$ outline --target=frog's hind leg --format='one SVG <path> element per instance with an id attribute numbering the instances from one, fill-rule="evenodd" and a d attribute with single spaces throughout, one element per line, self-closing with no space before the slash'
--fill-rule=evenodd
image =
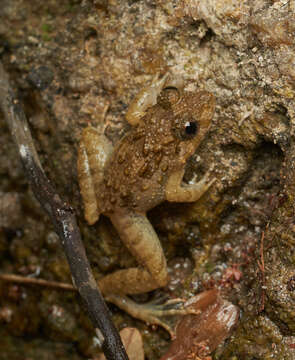
<path id="1" fill-rule="evenodd" d="M 168 277 L 166 261 L 160 242 L 156 233 L 146 216 L 141 214 L 126 212 L 116 212 L 109 216 L 111 221 L 118 232 L 121 240 L 130 252 L 135 258 L 139 264 L 139 267 L 131 268 L 117 271 L 104 277 L 100 282 L 102 292 L 106 294 L 112 293 L 119 294 L 138 294 L 150 291 L 166 285 L 168 281 Z"/>
<path id="2" fill-rule="evenodd" d="M 87 127 L 83 131 L 78 151 L 77 167 L 80 189 L 84 205 L 84 212 L 85 218 L 90 225 L 94 224 L 98 220 L 100 212 L 99 205 L 97 202 L 96 190 L 99 188 L 99 184 L 102 182 L 105 163 L 112 153 L 113 147 L 111 143 L 102 132 L 92 127 Z"/>
<path id="3" fill-rule="evenodd" d="M 132 316 L 151 324 L 157 324 L 163 327 L 173 335 L 173 332 L 168 322 L 160 317 L 172 315 L 182 315 L 191 312 L 178 306 L 183 302 L 176 302 L 173 306 L 170 302 L 161 305 L 151 304 L 137 304 L 124 295 L 129 294 L 135 294 L 147 292 L 166 285 L 168 281 L 167 267 L 165 257 L 159 240 L 152 226 L 145 215 L 137 214 L 123 214 L 122 213 L 109 216 L 112 222 L 118 231 L 121 239 L 140 264 L 139 267 L 120 270 L 104 277 L 99 282 L 99 286 L 108 301 L 112 302 Z"/>

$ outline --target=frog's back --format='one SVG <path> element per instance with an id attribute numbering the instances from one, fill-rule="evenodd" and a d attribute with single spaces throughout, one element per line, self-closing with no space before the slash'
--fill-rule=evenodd
<path id="1" fill-rule="evenodd" d="M 173 162 L 173 154 L 175 155 L 177 145 L 175 141 L 169 134 L 169 128 L 167 119 L 163 111 L 162 121 L 157 120 L 160 114 L 158 109 L 152 109 L 155 111 L 150 111 L 146 120 L 140 125 L 131 129 L 131 130 L 116 146 L 112 155 L 108 160 L 105 168 L 103 180 L 97 192 L 97 199 L 102 212 L 107 214 L 120 209 L 126 209 L 132 211 L 145 212 L 164 201 L 164 190 L 166 181 Z"/>

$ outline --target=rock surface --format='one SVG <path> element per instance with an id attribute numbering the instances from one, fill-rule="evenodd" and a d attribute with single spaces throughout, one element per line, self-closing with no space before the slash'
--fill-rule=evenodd
<path id="1" fill-rule="evenodd" d="M 168 71 L 189 90 L 199 87 L 215 94 L 217 106 L 210 133 L 192 158 L 185 175 L 186 182 L 195 182 L 212 164 L 217 181 L 210 191 L 196 204 L 163 205 L 148 214 L 162 241 L 169 264 L 192 264 L 190 276 L 184 269 L 179 272 L 179 281 L 173 276 L 174 287 L 139 296 L 137 300 L 147 301 L 165 293 L 173 297 L 190 297 L 201 291 L 215 287 L 219 288 L 223 296 L 240 307 L 243 315 L 238 329 L 227 343 L 216 350 L 216 358 L 293 359 L 294 355 L 295 318 L 294 265 L 294 196 L 295 52 L 295 0 L 199 0 L 138 0 L 87 0 L 51 1 L 2 0 L 0 12 L 0 55 L 5 67 L 16 84 L 24 104 L 40 159 L 48 175 L 55 183 L 59 192 L 70 200 L 79 215 L 81 229 L 89 257 L 97 277 L 116 269 L 134 265 L 134 259 L 124 250 L 108 221 L 89 228 L 83 219 L 76 172 L 76 151 L 81 131 L 88 123 L 97 126 L 103 123 L 108 137 L 114 143 L 127 131 L 124 116 L 131 98 L 157 74 Z M 19 359 L 19 354 L 38 359 L 44 351 L 48 359 L 93 358 L 97 352 L 96 336 L 85 315 L 81 312 L 78 298 L 72 294 L 0 283 L 1 350 L 0 359 Z M 58 281 L 70 281 L 70 275 L 61 248 L 52 235 L 52 226 L 40 209 L 26 183 L 15 148 L 0 113 L 0 192 L 6 209 L 0 221 L 0 271 L 41 277 Z M 150 360 L 157 359 L 166 351 L 168 344 L 166 334 L 134 321 L 112 307 L 117 327 L 134 326 L 143 331 L 146 357 Z M 62 326 L 70 319 L 69 327 Z"/>

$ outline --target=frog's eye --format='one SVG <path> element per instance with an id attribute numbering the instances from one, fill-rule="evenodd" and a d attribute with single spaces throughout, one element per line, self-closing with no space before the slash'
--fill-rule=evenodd
<path id="1" fill-rule="evenodd" d="M 197 135 L 199 128 L 198 122 L 190 116 L 186 116 L 186 120 L 184 121 L 178 120 L 180 119 L 175 119 L 175 123 L 172 129 L 176 137 L 182 141 L 186 141 L 192 139 Z"/>
<path id="2" fill-rule="evenodd" d="M 184 140 L 189 140 L 195 137 L 195 136 L 198 132 L 198 122 L 193 120 L 188 120 L 184 122 L 184 127 L 181 132 L 181 138 Z"/>
<path id="3" fill-rule="evenodd" d="M 196 121 L 187 121 L 185 124 L 185 134 L 190 137 L 192 137 L 196 134 L 198 130 L 198 126 Z"/>

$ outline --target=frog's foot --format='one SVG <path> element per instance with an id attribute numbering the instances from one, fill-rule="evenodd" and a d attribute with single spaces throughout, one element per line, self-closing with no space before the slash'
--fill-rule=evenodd
<path id="1" fill-rule="evenodd" d="M 191 314 L 196 314 L 197 312 L 191 308 L 184 308 L 185 299 L 178 299 L 180 298 L 169 300 L 162 304 L 157 304 L 158 300 L 143 304 L 139 304 L 133 301 L 129 298 L 125 296 L 115 295 L 106 295 L 105 300 L 114 304 L 126 312 L 133 317 L 141 320 L 149 324 L 156 325 L 163 327 L 170 334 L 171 338 L 175 338 L 175 333 L 173 323 L 166 318 L 173 316 L 176 317 Z"/>
<path id="2" fill-rule="evenodd" d="M 167 73 L 159 79 L 159 74 L 156 74 L 152 81 L 149 85 L 145 87 L 138 93 L 129 106 L 127 112 L 125 116 L 127 120 L 130 125 L 134 126 L 140 123 L 140 118 L 144 116 L 147 109 L 157 103 L 157 97 L 161 91 L 164 87 L 166 83 L 169 73 Z"/>
<path id="3" fill-rule="evenodd" d="M 200 199 L 207 191 L 216 181 L 217 179 L 211 177 L 211 170 L 214 167 L 210 167 L 209 171 L 205 174 L 201 180 L 196 183 L 192 184 L 182 184 L 182 180 L 184 173 L 184 168 L 180 171 L 175 171 L 168 179 L 166 186 L 165 192 L 166 200 L 173 202 L 194 202 Z"/>

